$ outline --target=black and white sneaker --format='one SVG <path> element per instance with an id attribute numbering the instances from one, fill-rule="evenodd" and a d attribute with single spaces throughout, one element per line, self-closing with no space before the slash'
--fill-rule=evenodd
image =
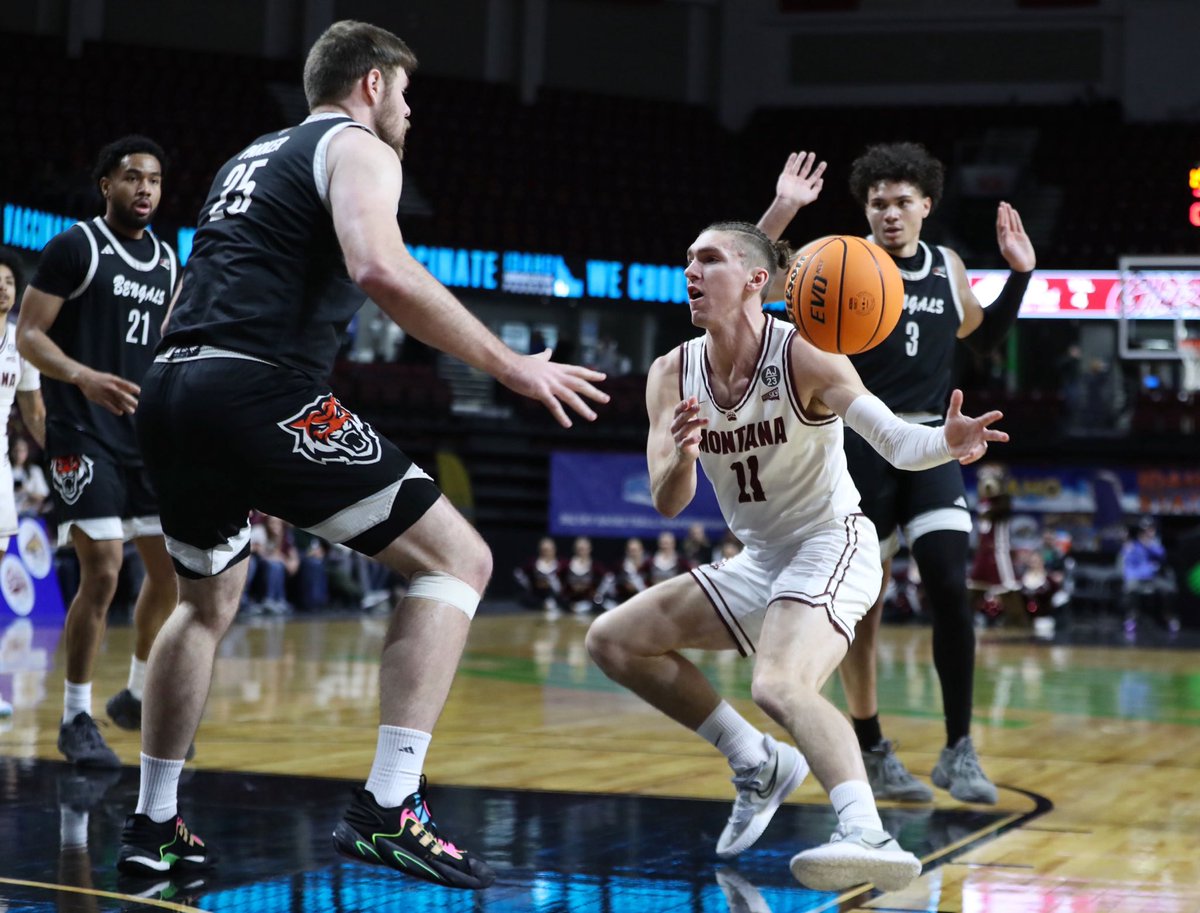
<path id="1" fill-rule="evenodd" d="M 377 803 L 372 793 L 363 788 L 356 789 L 354 801 L 333 832 L 333 843 L 338 852 L 352 860 L 389 867 L 407 875 L 450 887 L 476 890 L 488 887 L 495 881 L 495 873 L 487 863 L 450 842 L 440 835 L 422 795 L 426 779 L 422 776 L 419 789 L 396 808 L 384 808 Z"/>
<path id="2" fill-rule="evenodd" d="M 161 823 L 154 822 L 146 815 L 137 813 L 127 816 L 122 833 L 122 843 L 118 855 L 117 868 L 125 875 L 148 878 L 178 873 L 189 874 L 210 868 L 216 863 L 217 853 L 201 839 L 189 831 L 182 818 L 178 816 Z"/>

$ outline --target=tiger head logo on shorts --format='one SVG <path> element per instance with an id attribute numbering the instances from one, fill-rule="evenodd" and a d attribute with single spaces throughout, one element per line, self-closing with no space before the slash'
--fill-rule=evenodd
<path id="1" fill-rule="evenodd" d="M 290 418 L 277 425 L 294 438 L 294 451 L 314 462 L 323 464 L 335 462 L 356 463 L 375 463 L 381 458 L 381 446 L 375 431 L 359 417 L 345 408 L 331 392 L 319 397 Z"/>
<path id="2" fill-rule="evenodd" d="M 52 458 L 51 463 L 52 483 L 65 504 L 72 505 L 78 500 L 86 486 L 92 481 L 94 461 L 86 455 L 69 455 Z"/>

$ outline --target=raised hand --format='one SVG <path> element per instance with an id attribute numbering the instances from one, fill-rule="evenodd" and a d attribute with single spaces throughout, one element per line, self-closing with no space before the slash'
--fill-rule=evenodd
<path id="1" fill-rule="evenodd" d="M 697 398 L 693 396 L 681 402 L 675 407 L 673 419 L 670 428 L 674 440 L 677 453 L 686 459 L 694 460 L 699 457 L 699 449 L 702 427 L 708 424 L 708 419 L 699 417 L 699 403 Z"/>
<path id="2" fill-rule="evenodd" d="M 815 153 L 801 151 L 791 153 L 777 180 L 776 189 L 776 200 L 792 205 L 797 210 L 816 200 L 823 186 L 823 174 L 826 168 L 826 161 L 816 162 Z"/>
<path id="3" fill-rule="evenodd" d="M 965 416 L 962 412 L 963 394 L 960 389 L 954 389 L 951 394 L 943 430 L 951 455 L 964 465 L 974 462 L 984 456 L 989 442 L 1006 442 L 1010 439 L 1007 433 L 988 427 L 1003 417 L 1002 412 L 994 410 L 976 418 Z"/>
<path id="4" fill-rule="evenodd" d="M 1036 264 L 1036 258 L 1033 246 L 1023 227 L 1022 221 L 1016 209 L 1006 202 L 1000 202 L 997 213 L 997 239 L 1000 252 L 1012 270 L 1019 272 L 1027 272 L 1033 270 Z"/>
<path id="5" fill-rule="evenodd" d="M 551 362 L 551 350 L 547 349 L 540 353 L 519 357 L 515 371 L 499 380 L 513 391 L 540 402 L 548 409 L 562 427 L 570 428 L 572 423 L 563 407 L 564 403 L 588 421 L 595 421 L 596 413 L 584 402 L 584 397 L 598 403 L 607 403 L 611 397 L 591 384 L 605 380 L 606 374 L 585 367 Z"/>

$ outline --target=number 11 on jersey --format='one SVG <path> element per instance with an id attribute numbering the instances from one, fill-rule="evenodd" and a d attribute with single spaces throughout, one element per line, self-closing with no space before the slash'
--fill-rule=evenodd
<path id="1" fill-rule="evenodd" d="M 758 473 L 759 462 L 757 456 L 751 455 L 746 460 L 744 465 L 740 460 L 730 465 L 730 469 L 735 472 L 738 481 L 739 493 L 738 499 L 739 503 L 762 502 L 766 500 L 766 496 L 759 480 Z M 747 468 L 749 472 L 749 490 L 747 490 Z"/>

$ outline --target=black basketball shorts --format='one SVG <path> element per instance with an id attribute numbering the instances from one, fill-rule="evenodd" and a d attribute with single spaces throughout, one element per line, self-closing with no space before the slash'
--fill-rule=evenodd
<path id="1" fill-rule="evenodd" d="M 216 575 L 246 556 L 249 550 L 248 513 L 255 508 L 332 542 L 340 542 L 367 555 L 377 554 L 420 518 L 441 495 L 433 480 L 401 451 L 350 410 L 319 380 L 284 367 L 209 347 L 176 348 L 160 354 L 143 381 L 137 417 L 138 438 L 158 497 L 166 545 L 181 575 L 196 578 Z"/>
<path id="2" fill-rule="evenodd" d="M 916 472 L 895 468 L 857 433 L 845 428 L 845 450 L 849 472 L 860 494 L 862 512 L 874 523 L 880 542 L 883 559 L 892 558 L 898 547 L 897 531 L 902 529 L 909 544 L 924 533 L 939 530 L 971 531 L 971 521 L 960 464 L 954 461 Z"/>
<path id="3" fill-rule="evenodd" d="M 50 459 L 50 484 L 57 522 L 59 548 L 71 544 L 71 528 L 77 528 L 93 540 L 124 540 L 161 534 L 158 503 L 146 471 L 141 467 L 120 466 L 103 450 L 93 447 L 84 452 L 59 454 Z"/>

